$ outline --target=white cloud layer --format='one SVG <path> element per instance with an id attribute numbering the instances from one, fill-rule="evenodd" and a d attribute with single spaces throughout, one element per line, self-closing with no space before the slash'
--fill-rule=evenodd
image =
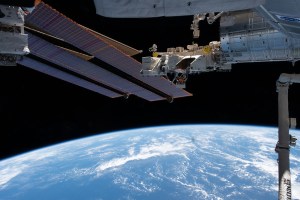
<path id="1" fill-rule="evenodd" d="M 194 146 L 191 144 L 186 142 L 184 138 L 182 138 L 183 142 L 179 140 L 179 142 L 177 139 L 175 143 L 165 142 L 158 142 L 151 144 L 146 145 L 141 148 L 138 153 L 134 154 L 135 152 L 133 148 L 134 147 L 129 148 L 127 156 L 112 159 L 112 160 L 105 162 L 99 165 L 96 169 L 96 171 L 103 171 L 107 169 L 114 168 L 121 166 L 131 161 L 143 160 L 148 159 L 154 157 L 158 157 L 172 155 L 180 155 L 186 157 L 186 156 L 183 152 L 192 148 Z"/>

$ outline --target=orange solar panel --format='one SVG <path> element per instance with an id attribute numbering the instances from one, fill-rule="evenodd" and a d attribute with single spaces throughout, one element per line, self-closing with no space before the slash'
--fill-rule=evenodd
<path id="1" fill-rule="evenodd" d="M 83 59 L 72 54 L 67 51 L 52 44 L 34 35 L 29 33 L 28 47 L 30 48 L 31 54 L 41 59 L 52 63 L 60 68 L 61 70 L 91 82 L 99 84 L 113 91 L 117 91 L 121 94 L 128 95 L 132 94 L 144 99 L 151 101 L 163 100 L 164 98 L 135 84 L 100 67 Z"/>
<path id="2" fill-rule="evenodd" d="M 169 98 L 174 98 L 191 96 L 191 94 L 177 87 L 164 78 L 158 77 L 143 77 L 140 75 L 141 65 L 139 62 L 102 40 L 100 37 L 81 26 L 44 3 L 40 3 L 31 14 L 26 17 L 26 22 L 31 25 L 36 27 L 48 33 L 60 38 L 76 47 L 108 64 L 117 69 L 127 74 L 130 78 L 134 79 L 137 84 L 141 83 L 145 90 L 150 90 L 162 96 Z"/>
<path id="3" fill-rule="evenodd" d="M 23 59 L 18 61 L 18 64 L 22 65 L 26 67 L 43 73 L 54 77 L 65 81 L 81 87 L 100 94 L 111 98 L 121 97 L 122 95 L 107 89 L 95 84 L 80 78 L 73 75 L 60 70 L 46 64 L 30 58 L 28 57 L 24 57 Z"/>

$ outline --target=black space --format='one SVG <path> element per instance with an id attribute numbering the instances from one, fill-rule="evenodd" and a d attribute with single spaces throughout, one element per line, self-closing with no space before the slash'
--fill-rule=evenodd
<path id="1" fill-rule="evenodd" d="M 234 65 L 231 73 L 206 73 L 190 76 L 187 85 L 187 91 L 193 93 L 193 97 L 177 99 L 172 103 L 164 102 L 148 102 L 132 96 L 128 99 L 110 99 L 21 66 L 11 67 L 0 67 L 0 114 L 1 118 L 0 159 L 27 151 L 48 145 L 72 139 L 110 131 L 158 125 L 204 123 L 248 124 L 254 125 L 277 126 L 277 104 L 276 81 L 281 73 L 299 73 L 299 66 L 298 62 L 293 68 L 291 63 L 285 62 L 276 63 L 258 63 Z M 47 0 L 46 2 L 76 21 L 99 32 L 145 52 L 135 58 L 139 60 L 144 55 L 148 55 L 147 49 L 155 42 L 160 51 L 165 51 L 167 47 L 184 46 L 193 42 L 192 33 L 190 26 L 193 16 L 180 17 L 147 19 L 111 19 L 97 16 L 91 0 L 62 1 Z M 204 21 L 201 25 L 201 39 L 194 41 L 202 45 L 214 40 L 218 40 L 218 23 L 207 25 Z M 290 87 L 290 116 L 297 117 L 300 113 L 300 108 L 297 104 L 300 99 L 299 92 L 300 86 L 295 84 Z"/>

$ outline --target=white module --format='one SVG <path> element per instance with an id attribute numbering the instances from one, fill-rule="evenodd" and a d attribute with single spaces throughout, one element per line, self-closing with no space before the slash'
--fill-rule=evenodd
<path id="1" fill-rule="evenodd" d="M 142 69 L 141 74 L 144 76 L 164 76 L 167 78 L 179 87 L 184 88 L 187 78 L 189 74 L 216 71 L 231 71 L 231 65 L 223 62 L 222 57 L 222 53 L 220 50 L 220 42 L 216 41 L 212 41 L 206 46 L 199 46 L 196 44 L 188 45 L 186 49 L 182 47 L 170 48 L 167 49 L 167 52 L 154 52 L 152 57 L 142 57 Z"/>
<path id="2" fill-rule="evenodd" d="M 20 57 L 29 53 L 28 44 L 28 35 L 24 33 L 24 13 L 22 9 L 18 7 L 10 6 L 0 5 L 0 65 L 5 66 L 10 66 L 16 64 L 16 60 L 20 58 Z"/>

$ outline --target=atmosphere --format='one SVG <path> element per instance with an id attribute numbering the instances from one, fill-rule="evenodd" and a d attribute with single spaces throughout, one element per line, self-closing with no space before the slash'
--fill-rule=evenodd
<path id="1" fill-rule="evenodd" d="M 149 199 L 276 199 L 285 200 L 300 199 L 300 157 L 297 141 L 299 137 L 300 95 L 300 34 L 299 15 L 300 3 L 293 0 L 242 0 L 195 0 L 191 1 L 173 0 L 78 0 L 74 1 L 40 0 L 8 1 L 0 0 L 0 112 L 1 116 L 0 137 L 0 199 Z"/>
<path id="2" fill-rule="evenodd" d="M 278 126 L 276 82 L 281 73 L 295 73 L 299 71 L 298 63 L 293 67 L 291 62 L 269 62 L 234 64 L 230 72 L 207 72 L 189 75 L 186 84 L 186 90 L 194 96 L 174 99 L 173 104 L 166 101 L 149 102 L 130 94 L 128 99 L 123 98 L 111 99 L 93 92 L 22 66 L 4 66 L 0 68 L 1 94 L 1 115 L 2 119 L 1 136 L 1 156 L 4 157 L 46 145 L 84 136 L 129 128 L 173 124 L 210 123 L 221 123 Z M 94 30 L 143 52 L 144 53 L 134 56 L 140 63 L 142 56 L 152 56 L 148 49 L 155 43 L 158 47 L 158 51 L 166 51 L 168 47 L 184 46 L 194 43 L 201 45 L 206 45 L 211 41 L 216 41 L 220 39 L 219 20 L 210 25 L 205 21 L 200 21 L 201 34 L 199 38 L 193 39 L 193 32 L 190 28 L 194 16 L 163 17 L 153 18 L 108 18 L 97 15 L 92 1 L 78 1 L 70 3 L 47 0 L 45 2 L 77 22 Z M 300 87 L 296 84 L 290 86 L 290 113 L 294 118 L 300 115 L 299 97 L 298 92 Z"/>

